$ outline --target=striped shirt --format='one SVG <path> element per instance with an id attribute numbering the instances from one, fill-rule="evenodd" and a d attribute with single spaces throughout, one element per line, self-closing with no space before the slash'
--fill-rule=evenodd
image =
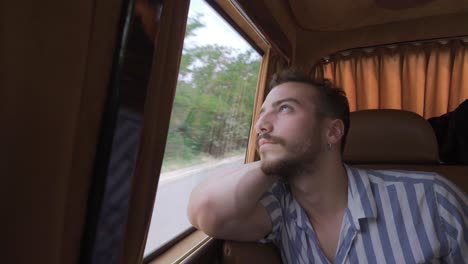
<path id="1" fill-rule="evenodd" d="M 348 205 L 342 223 L 335 259 L 336 263 L 468 263 L 468 196 L 458 189 L 449 181 L 435 173 L 425 172 L 366 170 L 346 166 L 348 178 Z M 271 216 L 273 225 L 272 232 L 261 242 L 272 242 L 280 249 L 283 263 L 330 263 L 319 246 L 317 238 L 305 212 L 294 198 L 286 184 L 277 182 L 260 200 Z"/>

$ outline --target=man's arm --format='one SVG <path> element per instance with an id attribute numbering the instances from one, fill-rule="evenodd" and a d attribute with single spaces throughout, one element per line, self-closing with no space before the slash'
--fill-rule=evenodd
<path id="1" fill-rule="evenodd" d="M 245 165 L 241 168 L 226 174 L 212 177 L 195 188 L 192 192 L 189 203 L 188 210 L 189 219 L 193 226 L 203 231 L 207 234 L 214 237 L 228 240 L 245 241 L 256 241 L 266 236 L 272 229 L 272 223 L 269 215 L 264 207 L 258 202 L 260 198 L 272 185 L 277 179 L 276 177 L 264 174 L 260 167 L 260 162 L 253 162 Z"/>

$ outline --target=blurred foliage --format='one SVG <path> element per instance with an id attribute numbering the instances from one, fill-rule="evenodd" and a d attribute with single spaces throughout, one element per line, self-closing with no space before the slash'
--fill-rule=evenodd
<path id="1" fill-rule="evenodd" d="M 200 15 L 189 18 L 185 36 L 186 36 L 180 67 L 179 76 L 166 147 L 164 164 L 177 162 L 183 165 L 189 165 L 191 160 L 199 160 L 201 156 L 219 158 L 246 148 L 249 134 L 258 75 L 260 67 L 261 58 L 254 50 L 240 51 L 229 47 L 217 45 L 187 45 L 187 39 L 195 35 L 197 29 L 204 27 Z"/>

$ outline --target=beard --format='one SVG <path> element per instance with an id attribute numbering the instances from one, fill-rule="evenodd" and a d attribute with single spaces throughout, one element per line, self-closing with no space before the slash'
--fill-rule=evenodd
<path id="1" fill-rule="evenodd" d="M 278 176 L 280 180 L 285 181 L 302 172 L 302 164 L 296 159 L 288 159 L 285 158 L 272 161 L 262 161 L 261 170 L 267 175 L 274 175 Z"/>
<path id="2" fill-rule="evenodd" d="M 262 134 L 257 140 L 257 141 L 262 138 L 272 141 L 276 144 L 280 145 L 285 153 L 277 157 L 270 158 L 268 153 L 264 154 L 261 160 L 261 169 L 265 174 L 278 176 L 281 180 L 286 182 L 290 179 L 301 174 L 313 172 L 317 165 L 317 160 L 322 150 L 322 145 L 317 132 L 315 135 L 305 142 L 301 141 L 294 142 L 287 144 L 285 140 L 279 137 L 268 135 L 270 134 Z M 259 152 L 261 157 L 262 153 Z"/>

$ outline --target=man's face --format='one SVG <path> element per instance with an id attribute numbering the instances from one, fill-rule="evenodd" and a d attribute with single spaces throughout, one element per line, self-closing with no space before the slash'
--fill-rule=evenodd
<path id="1" fill-rule="evenodd" d="M 294 82 L 287 82 L 275 87 L 268 95 L 262 106 L 259 118 L 256 124 L 256 130 L 259 135 L 257 143 L 257 149 L 262 161 L 262 170 L 268 174 L 275 174 L 279 176 L 286 177 L 298 173 L 297 169 L 303 168 L 304 163 L 313 166 L 316 159 L 323 149 L 324 141 L 324 137 L 322 131 L 322 121 L 317 118 L 317 111 L 315 101 L 318 94 L 315 88 L 306 84 Z"/>

